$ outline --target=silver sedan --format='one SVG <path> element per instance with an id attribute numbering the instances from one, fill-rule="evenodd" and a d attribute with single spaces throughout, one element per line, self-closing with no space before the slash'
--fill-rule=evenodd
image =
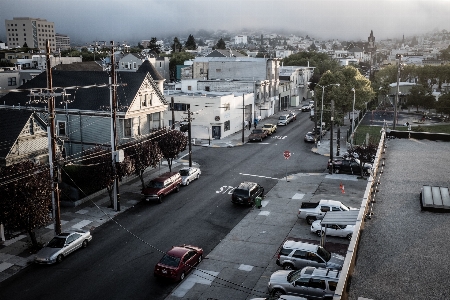
<path id="1" fill-rule="evenodd" d="M 72 231 L 64 232 L 56 236 L 49 242 L 36 254 L 35 259 L 35 263 L 46 264 L 60 263 L 64 258 L 64 257 L 76 250 L 80 248 L 86 248 L 88 244 L 92 239 L 92 237 L 89 231 L 77 230 Z"/>
<path id="2" fill-rule="evenodd" d="M 188 186 L 187 185 L 194 180 L 199 178 L 201 174 L 201 170 L 199 168 L 195 167 L 185 167 L 187 168 L 182 168 L 179 172 L 181 176 L 182 180 L 182 185 Z"/>

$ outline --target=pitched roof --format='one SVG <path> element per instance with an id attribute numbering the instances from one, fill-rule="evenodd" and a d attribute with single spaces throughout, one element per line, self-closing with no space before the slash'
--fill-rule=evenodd
<path id="1" fill-rule="evenodd" d="M 234 50 L 226 50 L 220 49 L 216 49 L 209 54 L 205 56 L 208 57 L 245 57 L 245 55 L 241 54 L 241 53 Z"/>
<path id="2" fill-rule="evenodd" d="M 65 93 L 70 96 L 63 97 L 72 101 L 66 105 L 68 109 L 74 109 L 96 111 L 109 111 L 110 101 L 110 92 L 108 86 L 83 88 L 87 86 L 102 85 L 108 85 L 109 81 L 109 73 L 101 71 L 60 71 L 56 70 L 52 72 L 52 85 L 55 93 L 61 93 L 65 87 Z M 117 90 L 118 111 L 126 111 L 132 102 L 147 74 L 143 72 L 117 72 L 117 81 L 118 85 Z M 43 108 L 47 107 L 47 103 L 37 103 L 27 104 L 33 97 L 28 96 L 30 92 L 10 92 L 0 99 L 3 104 L 11 106 L 30 106 Z M 18 88 L 20 89 L 35 89 L 44 88 L 48 85 L 45 71 Z M 66 108 L 62 96 L 55 96 L 55 108 L 60 109 Z M 39 96 L 34 99 L 39 101 Z M 127 85 L 120 85 L 122 83 Z"/>
<path id="3" fill-rule="evenodd" d="M 149 60 L 145 60 L 142 64 L 138 69 L 137 72 L 150 73 L 150 76 L 155 80 L 164 80 L 164 77 L 160 76 L 162 75 L 160 74 Z"/>
<path id="4" fill-rule="evenodd" d="M 1 143 L 0 148 L 0 157 L 4 159 L 19 136 L 25 125 L 34 113 L 32 111 L 12 109 L 0 109 L 0 139 Z"/>

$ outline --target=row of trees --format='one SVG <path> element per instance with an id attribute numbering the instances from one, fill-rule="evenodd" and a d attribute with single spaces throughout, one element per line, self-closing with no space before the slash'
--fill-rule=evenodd
<path id="1" fill-rule="evenodd" d="M 120 179 L 134 174 L 140 177 L 142 187 L 144 187 L 144 172 L 149 168 L 155 168 L 162 158 L 166 158 L 171 172 L 173 159 L 187 146 L 187 137 L 181 131 L 162 129 L 148 139 L 136 141 L 122 146 L 126 158 L 118 165 L 116 176 L 111 162 L 111 148 L 97 146 L 85 152 L 82 158 L 82 163 L 75 168 L 71 166 L 63 167 L 62 170 L 69 183 L 78 188 L 78 183 L 72 178 L 84 178 L 91 183 L 96 190 L 107 189 L 112 205 L 114 180 L 117 175 Z M 32 243 L 36 248 L 38 244 L 35 234 L 35 229 L 48 225 L 51 220 L 50 214 L 51 202 L 51 186 L 50 173 L 48 165 L 38 165 L 31 161 L 25 161 L 6 167 L 0 168 L 0 177 L 2 181 L 0 185 L 0 223 L 5 224 L 6 228 L 24 230 L 29 234 Z M 81 176 L 75 177 L 76 172 L 81 173 Z"/>

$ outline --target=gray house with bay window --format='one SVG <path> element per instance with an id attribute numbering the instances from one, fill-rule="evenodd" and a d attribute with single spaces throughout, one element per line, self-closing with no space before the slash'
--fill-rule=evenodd
<path id="1" fill-rule="evenodd" d="M 55 113 L 56 133 L 66 156 L 71 157 L 81 156 L 82 152 L 96 145 L 111 146 L 111 94 L 109 86 L 109 73 L 102 71 L 62 71 L 52 70 L 52 84 L 55 97 Z M 163 87 L 164 79 L 149 61 L 145 61 L 136 72 L 116 72 L 117 76 L 117 130 L 119 145 L 137 139 L 142 138 L 163 127 L 163 113 L 169 105 L 163 95 Z M 19 89 L 28 91 L 9 93 L 1 98 L 0 110 L 7 109 L 33 111 L 46 123 L 48 119 L 46 98 L 39 94 L 40 89 L 45 89 L 47 85 L 46 71 L 23 85 Z"/>

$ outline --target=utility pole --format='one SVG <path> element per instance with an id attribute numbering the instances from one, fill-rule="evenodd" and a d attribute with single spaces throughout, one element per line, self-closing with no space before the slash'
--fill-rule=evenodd
<path id="1" fill-rule="evenodd" d="M 172 119 L 172 130 L 176 129 L 175 128 L 175 119 L 174 104 L 174 97 L 171 97 L 171 103 Z"/>
<path id="2" fill-rule="evenodd" d="M 115 66 L 114 43 L 115 42 L 111 41 L 111 75 L 110 73 L 111 89 L 111 128 L 112 132 L 111 137 L 112 161 L 113 170 L 114 176 L 114 185 L 113 190 L 114 200 L 114 204 L 116 211 L 120 211 L 120 198 L 119 189 L 118 166 L 119 160 L 117 148 L 118 139 L 117 138 L 117 129 L 116 124 L 117 104 L 116 81 Z"/>
<path id="3" fill-rule="evenodd" d="M 401 62 L 401 57 L 403 57 L 399 54 L 397 54 L 396 57 L 398 59 L 397 68 L 397 78 L 396 95 L 394 101 L 394 115 L 393 126 L 393 130 L 397 129 L 396 128 L 397 116 L 397 107 L 399 95 L 399 82 L 400 78 Z"/>
<path id="4" fill-rule="evenodd" d="M 333 132 L 334 114 L 334 100 L 331 100 L 331 116 L 330 133 L 330 158 L 331 164 L 330 166 L 331 174 L 333 174 Z"/>
<path id="5" fill-rule="evenodd" d="M 189 149 L 189 167 L 192 167 L 192 150 L 191 133 L 191 115 L 190 106 L 187 111 L 188 111 L 188 131 Z"/>
<path id="6" fill-rule="evenodd" d="M 50 56 L 49 58 L 50 48 L 50 42 L 48 39 L 46 42 L 46 60 L 47 82 L 47 89 L 49 94 L 48 103 L 48 113 L 47 132 L 49 136 L 49 160 L 51 181 L 52 199 L 52 205 L 54 220 L 55 224 L 54 225 L 55 234 L 58 235 L 61 233 L 60 206 L 59 192 L 58 183 L 58 178 L 59 166 L 57 162 L 55 169 L 56 155 L 56 145 L 55 122 L 55 106 L 53 94 L 51 67 Z"/>
<path id="7" fill-rule="evenodd" d="M 244 95 L 245 95 L 243 92 L 242 101 L 242 110 L 243 108 L 242 117 L 242 143 L 244 143 L 244 139 L 245 123 L 245 108 Z"/>

